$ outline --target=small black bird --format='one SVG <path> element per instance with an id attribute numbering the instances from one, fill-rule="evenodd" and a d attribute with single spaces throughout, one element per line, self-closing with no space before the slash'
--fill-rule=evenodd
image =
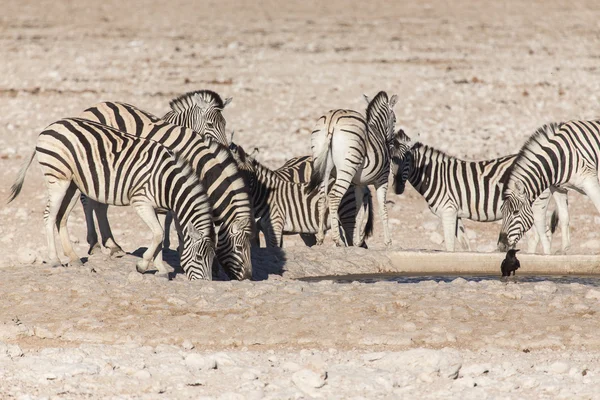
<path id="1" fill-rule="evenodd" d="M 507 251 L 506 258 L 502 261 L 501 267 L 502 277 L 507 277 L 511 275 L 511 271 L 513 276 L 515 275 L 515 271 L 520 268 L 520 263 L 516 256 L 516 252 L 520 251 L 517 249 L 511 249 Z"/>

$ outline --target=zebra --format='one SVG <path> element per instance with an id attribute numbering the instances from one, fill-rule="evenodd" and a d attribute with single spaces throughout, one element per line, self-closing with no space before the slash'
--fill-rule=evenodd
<path id="1" fill-rule="evenodd" d="M 551 187 L 571 188 L 588 196 L 600 212 L 600 184 L 598 179 L 600 151 L 600 120 L 583 121 L 574 120 L 567 122 L 544 124 L 524 144 L 508 171 L 503 193 L 502 217 L 503 221 L 499 237 L 499 243 L 512 249 L 534 222 L 534 213 L 531 205 L 544 191 Z"/>
<path id="2" fill-rule="evenodd" d="M 418 193 L 423 196 L 431 211 L 442 220 L 446 250 L 455 251 L 455 239 L 459 240 L 465 249 L 470 250 L 468 240 L 464 233 L 463 218 L 481 222 L 493 222 L 501 219 L 502 194 L 503 178 L 518 155 L 512 155 L 481 161 L 467 161 L 456 158 L 430 146 L 417 142 L 411 148 L 405 159 L 408 166 L 408 180 Z M 570 245 L 567 194 L 565 189 L 553 187 L 546 190 L 534 204 L 537 236 L 532 239 L 533 252 L 541 238 L 544 254 L 550 254 L 550 243 L 546 229 L 546 210 L 552 193 L 556 202 L 560 220 L 562 224 L 563 242 L 562 250 L 566 251 Z M 393 187 L 397 194 L 403 193 L 404 187 L 393 182 Z"/>
<path id="3" fill-rule="evenodd" d="M 341 199 L 351 185 L 355 185 L 355 193 L 357 204 L 361 204 L 363 195 L 362 187 L 373 183 L 375 187 L 383 224 L 385 245 L 390 247 L 391 241 L 388 225 L 386 201 L 391 159 L 395 150 L 394 142 L 395 138 L 394 127 L 396 120 L 393 108 L 397 100 L 396 94 L 389 99 L 386 92 L 381 91 L 371 100 L 364 96 L 367 101 L 366 120 L 360 113 L 350 110 L 333 110 L 319 118 L 311 136 L 311 145 L 314 167 L 307 190 L 311 191 L 320 186 L 319 229 L 317 235 L 317 243 L 322 244 L 324 237 L 325 215 L 325 204 L 327 200 L 334 240 L 337 246 L 347 245 L 347 239 L 340 236 L 338 210 Z M 355 243 L 364 227 L 364 212 L 357 212 L 355 235 Z M 335 183 L 328 195 L 327 183 L 334 167 L 336 171 Z M 400 153 L 399 158 L 404 156 Z"/>
<path id="4" fill-rule="evenodd" d="M 267 247 L 282 247 L 283 233 L 316 233 L 319 227 L 318 210 L 319 195 L 318 191 L 306 192 L 307 183 L 300 183 L 281 178 L 281 173 L 269 169 L 247 154 L 242 147 L 232 143 L 229 148 L 236 160 L 240 169 L 244 175 L 252 193 L 255 215 L 259 220 L 265 236 Z M 356 202 L 353 196 L 344 202 L 340 208 L 340 217 L 342 221 L 342 225 L 352 236 L 355 223 Z M 368 213 L 371 220 L 372 220 L 372 213 Z"/>
<path id="5" fill-rule="evenodd" d="M 250 279 L 252 275 L 251 256 L 251 240 L 255 232 L 253 214 L 250 201 L 250 195 L 238 170 L 235 162 L 228 149 L 209 136 L 198 133 L 188 128 L 171 124 L 131 105 L 117 102 L 102 102 L 82 112 L 81 117 L 108 125 L 141 137 L 154 140 L 177 152 L 190 163 L 206 188 L 213 210 L 213 220 L 218 228 L 217 259 L 231 279 Z M 97 216 L 102 231 L 108 231 L 108 222 L 105 211 Z M 95 234 L 94 219 L 86 218 L 89 233 Z M 108 240 L 103 237 L 103 241 L 115 247 L 114 239 Z M 95 242 L 91 241 L 89 249 L 93 249 L 98 238 Z"/>
<path id="6" fill-rule="evenodd" d="M 163 262 L 161 250 L 163 231 L 155 212 L 168 209 L 174 211 L 183 229 L 185 239 L 180 263 L 189 279 L 212 279 L 211 269 L 214 256 L 214 229 L 211 216 L 211 207 L 205 190 L 187 163 L 167 148 L 153 141 L 136 137 L 88 120 L 77 118 L 66 118 L 53 123 L 40 133 L 35 150 L 20 171 L 11 189 L 10 202 L 16 198 L 22 189 L 27 170 L 36 155 L 45 178 L 48 191 L 48 201 L 44 214 L 50 263 L 54 268 L 61 265 L 55 246 L 54 226 L 56 225 L 65 254 L 69 257 L 71 265 L 83 265 L 72 247 L 67 228 L 67 220 L 76 202 L 78 191 L 98 202 L 122 206 L 131 205 L 152 232 L 154 239 L 136 266 L 138 272 L 146 272 L 153 258 L 159 276 L 167 276 L 173 269 Z"/>
<path id="7" fill-rule="evenodd" d="M 292 158 L 287 161 L 279 168 L 273 172 L 283 180 L 300 183 L 309 183 L 312 172 L 313 165 L 311 156 L 302 156 Z M 373 209 L 372 196 L 369 188 L 365 186 L 363 189 L 364 194 L 362 207 L 365 208 L 368 216 L 364 234 L 354 245 L 367 248 L 366 243 L 363 238 L 372 236 L 373 224 Z M 341 220 L 345 220 L 357 212 L 348 208 L 356 204 L 354 190 L 349 190 L 342 199 L 339 212 L 341 216 Z M 316 244 L 316 236 L 312 233 L 300 233 L 301 238 L 307 246 L 312 246 Z M 351 227 L 346 224 L 344 227 L 345 232 L 353 231 L 354 227 Z M 331 186 L 334 181 L 333 177 L 330 181 Z"/>
<path id="8" fill-rule="evenodd" d="M 232 101 L 232 98 L 227 98 L 223 101 L 217 93 L 209 90 L 200 90 L 186 93 L 170 101 L 169 103 L 171 110 L 164 115 L 162 119 L 173 124 L 188 127 L 195 131 L 207 134 L 225 146 L 229 145 L 225 132 L 226 122 L 222 114 L 223 109 Z"/>

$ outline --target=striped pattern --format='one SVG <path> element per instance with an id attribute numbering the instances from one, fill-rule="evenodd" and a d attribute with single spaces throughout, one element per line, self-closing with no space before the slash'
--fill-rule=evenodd
<path id="1" fill-rule="evenodd" d="M 337 245 L 347 244 L 347 239 L 340 236 L 338 212 L 340 201 L 350 186 L 354 183 L 357 200 L 360 204 L 362 197 L 362 186 L 373 184 L 376 189 L 384 230 L 385 245 L 391 245 L 391 239 L 388 227 L 386 201 L 390 164 L 395 137 L 394 133 L 395 117 L 393 110 L 396 100 L 396 95 L 389 99 L 385 92 L 379 92 L 372 101 L 368 101 L 366 120 L 360 113 L 349 110 L 333 110 L 319 118 L 311 136 L 311 146 L 314 163 L 314 168 L 309 185 L 309 191 L 320 186 L 321 204 L 328 203 L 331 219 L 333 238 Z M 325 207 L 321 207 L 320 216 L 321 226 L 317 235 L 318 242 L 322 243 L 324 237 Z M 358 212 L 355 235 L 364 232 L 364 212 Z M 330 191 L 325 184 L 335 167 L 336 180 Z"/>
<path id="2" fill-rule="evenodd" d="M 246 154 L 242 147 L 232 143 L 230 149 L 237 161 L 240 169 L 244 174 L 252 193 L 254 211 L 265 236 L 267 247 L 282 247 L 283 234 L 306 233 L 315 233 L 318 229 L 318 207 L 319 195 L 318 191 L 306 192 L 307 183 L 297 183 L 284 178 L 280 176 L 295 177 L 296 173 L 289 170 L 273 171 L 264 166 L 252 157 Z M 348 235 L 353 235 L 356 213 L 356 203 L 353 195 L 350 200 L 343 203 L 340 212 L 343 227 Z"/>
<path id="3" fill-rule="evenodd" d="M 518 155 L 512 155 L 484 161 L 466 161 L 450 156 L 439 150 L 417 142 L 411 149 L 407 158 L 409 161 L 408 180 L 418 193 L 422 195 L 433 213 L 442 219 L 446 247 L 448 251 L 455 251 L 455 237 L 468 247 L 468 239 L 462 235 L 462 218 L 483 222 L 498 221 L 501 217 L 503 178 Z M 549 188 L 535 205 L 536 217 L 539 221 L 536 225 L 545 253 L 550 254 L 550 243 L 546 231 L 546 209 L 552 192 Z M 552 188 L 557 204 L 566 202 L 566 197 L 556 188 Z M 560 219 L 568 225 L 568 215 Z M 563 242 L 563 249 L 570 245 Z M 563 205 L 559 204 L 559 211 L 563 209 Z"/>
<path id="4" fill-rule="evenodd" d="M 132 205 L 153 233 L 153 241 L 138 264 L 138 269 L 141 273 L 147 269 L 152 258 L 160 274 L 167 274 L 171 271 L 162 261 L 161 249 L 162 239 L 162 229 L 156 217 L 156 210 L 171 210 L 175 213 L 183 228 L 185 240 L 180 262 L 189 279 L 211 279 L 211 270 L 214 253 L 214 232 L 211 215 L 211 208 L 205 190 L 187 163 L 177 157 L 167 148 L 153 141 L 141 139 L 100 124 L 83 119 L 73 118 L 58 121 L 51 125 L 39 135 L 35 152 L 21 172 L 12 189 L 11 201 L 18 195 L 22 187 L 26 171 L 36 154 L 48 187 L 48 203 L 44 214 L 51 262 L 59 265 L 54 240 L 54 225 L 58 227 L 64 251 L 73 263 L 78 264 L 79 260 L 71 245 L 67 229 L 67 219 L 77 200 L 78 191 L 97 202 L 121 206 Z"/>
<path id="5" fill-rule="evenodd" d="M 229 144 L 225 133 L 226 122 L 222 114 L 223 109 L 231 102 L 232 98 L 226 98 L 224 102 L 217 93 L 209 90 L 201 90 L 190 92 L 172 100 L 170 103 L 171 110 L 164 115 L 163 120 L 176 125 L 188 127 L 197 132 L 202 132 L 218 141 L 225 146 Z"/>
<path id="6" fill-rule="evenodd" d="M 504 203 L 502 209 L 503 222 L 499 241 L 509 247 L 513 247 L 534 222 L 532 204 L 545 190 L 552 186 L 574 189 L 587 194 L 600 212 L 600 185 L 598 178 L 600 151 L 600 120 L 594 121 L 572 121 L 564 123 L 555 123 L 544 125 L 535 132 L 522 147 L 508 173 L 503 193 Z"/>
<path id="7" fill-rule="evenodd" d="M 114 102 L 104 102 L 88 109 L 83 113 L 82 117 L 115 127 L 123 131 L 161 143 L 179 154 L 190 163 L 206 189 L 213 209 L 213 220 L 218 228 L 217 257 L 221 265 L 231 279 L 243 279 L 252 277 L 252 271 L 250 254 L 251 240 L 254 234 L 254 224 L 249 192 L 245 185 L 234 160 L 226 147 L 202 134 L 188 128 L 171 124 L 133 106 L 127 104 Z M 92 219 L 88 224 L 88 231 L 95 230 Z M 101 222 L 107 225 L 108 221 Z"/>
<path id="8" fill-rule="evenodd" d="M 300 157 L 295 157 L 287 161 L 279 168 L 273 172 L 283 180 L 300 183 L 309 183 L 313 171 L 312 156 L 302 156 Z M 339 210 L 340 218 L 346 237 L 348 237 L 348 232 L 352 232 L 354 228 L 348 225 L 351 217 L 355 220 L 356 209 L 356 198 L 354 190 L 349 190 L 343 197 L 341 201 Z M 367 221 L 364 232 L 357 242 L 353 242 L 355 246 L 367 247 L 366 243 L 364 240 L 372 235 L 373 227 L 373 205 L 371 192 L 368 187 L 363 187 L 363 207 L 367 213 Z M 311 245 L 317 242 L 315 234 L 301 234 L 302 238 L 304 242 Z M 334 178 L 330 178 L 330 185 L 334 183 Z"/>

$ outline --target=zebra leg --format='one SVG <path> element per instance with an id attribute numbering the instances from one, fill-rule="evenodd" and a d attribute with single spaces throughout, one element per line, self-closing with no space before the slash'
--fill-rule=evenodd
<path id="1" fill-rule="evenodd" d="M 441 216 L 444 234 L 444 238 L 446 246 L 446 250 L 450 252 L 455 251 L 455 243 L 457 224 L 458 218 L 456 210 L 452 209 L 448 209 L 443 212 Z"/>
<path id="2" fill-rule="evenodd" d="M 456 235 L 458 241 L 461 245 L 462 249 L 470 252 L 471 250 L 469 240 L 466 234 L 466 230 L 464 226 L 463 222 L 461 218 L 457 218 L 457 222 Z"/>
<path id="3" fill-rule="evenodd" d="M 551 191 L 555 201 L 559 219 L 561 226 L 562 244 L 561 249 L 562 253 L 566 253 L 569 249 L 571 245 L 570 238 L 569 217 L 568 202 L 568 190 L 561 188 L 557 188 Z"/>
<path id="4" fill-rule="evenodd" d="M 527 237 L 528 253 L 532 254 L 536 252 L 537 246 L 539 242 L 539 235 L 536 228 L 534 226 L 533 228 L 529 230 L 526 234 Z"/>
<path id="5" fill-rule="evenodd" d="M 99 203 L 90 199 L 89 200 L 91 203 L 97 218 L 98 224 L 104 247 L 108 248 L 110 251 L 110 257 L 121 257 L 125 255 L 125 253 L 122 249 L 116 242 L 112 233 L 108 219 L 107 213 L 108 209 L 108 204 Z"/>
<path id="6" fill-rule="evenodd" d="M 57 215 L 59 214 L 63 201 L 72 181 L 56 180 L 51 181 L 46 181 L 46 185 L 48 190 L 48 196 L 47 205 L 44 214 L 46 232 L 48 245 L 49 263 L 52 267 L 58 267 L 62 265 L 57 254 L 55 242 L 54 231 L 57 220 Z"/>
<path id="7" fill-rule="evenodd" d="M 169 249 L 170 247 L 170 229 L 173 222 L 173 216 L 171 211 L 169 211 L 165 214 L 159 214 L 160 216 L 159 218 L 164 228 L 164 234 L 163 249 Z"/>
<path id="8" fill-rule="evenodd" d="M 391 237 L 389 229 L 388 221 L 387 204 L 386 206 L 388 184 L 387 181 L 379 187 L 376 187 L 376 191 L 377 199 L 379 204 L 380 214 L 382 220 L 384 232 L 384 242 L 386 247 L 390 247 L 392 243 Z"/>
<path id="9" fill-rule="evenodd" d="M 353 242 L 354 246 L 360 246 L 363 244 L 365 235 L 365 229 L 367 221 L 363 198 L 364 196 L 364 188 L 356 185 L 353 189 L 354 189 L 355 200 L 356 204 L 356 217 L 354 227 L 353 238 Z"/>
<path id="10" fill-rule="evenodd" d="M 87 242 L 89 245 L 88 254 L 91 255 L 101 251 L 101 247 L 98 241 L 98 237 L 95 226 L 94 217 L 94 209 L 92 204 L 92 200 L 83 194 L 80 195 L 80 200 L 83 206 L 86 223 L 87 231 Z"/>
<path id="11" fill-rule="evenodd" d="M 536 199 L 532 205 L 532 209 L 534 218 L 534 226 L 538 236 L 542 244 L 544 254 L 550 254 L 551 250 L 551 244 L 547 230 L 546 215 L 548 205 L 550 198 L 550 191 L 546 190 L 540 194 L 540 196 Z"/>
<path id="12" fill-rule="evenodd" d="M 75 267 L 80 267 L 84 265 L 73 249 L 67 227 L 68 218 L 72 210 L 77 203 L 78 197 L 77 195 L 79 191 L 74 182 L 72 182 L 68 189 L 62 202 L 57 218 L 56 225 L 64 252 L 69 258 L 69 265 Z"/>
<path id="13" fill-rule="evenodd" d="M 153 236 L 151 244 L 144 253 L 141 260 L 136 263 L 136 268 L 138 272 L 143 273 L 147 271 L 150 265 L 152 260 L 154 260 L 154 265 L 158 270 L 156 274 L 157 277 L 168 277 L 169 271 L 162 260 L 162 253 L 161 248 L 164 238 L 163 229 L 157 217 L 155 210 L 150 204 L 132 201 L 132 204 L 137 213 L 150 229 Z"/>

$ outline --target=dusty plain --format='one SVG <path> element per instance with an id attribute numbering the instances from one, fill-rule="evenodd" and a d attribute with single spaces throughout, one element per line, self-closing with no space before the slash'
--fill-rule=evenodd
<path id="1" fill-rule="evenodd" d="M 368 249 L 335 249 L 329 239 L 321 248 L 306 249 L 298 238 L 286 237 L 283 251 L 258 250 L 253 254 L 256 282 L 189 282 L 179 274 L 170 282 L 135 273 L 136 254 L 149 243 L 150 233 L 130 208 L 111 208 L 110 215 L 117 241 L 131 254 L 116 260 L 102 254 L 88 258 L 85 268 L 48 268 L 43 220 L 46 188 L 36 164 L 28 174 L 23 192 L 12 204 L 0 206 L 0 399 L 168 398 L 269 399 L 327 398 L 594 399 L 600 392 L 600 290 L 594 286 L 545 282 L 532 283 L 472 282 L 459 278 L 449 283 L 426 281 L 417 284 L 304 282 L 295 279 L 318 275 L 385 272 L 388 268 L 379 219 Z M 423 142 L 462 158 L 485 159 L 515 153 L 536 128 L 549 121 L 598 118 L 600 87 L 600 6 L 594 1 L 428 1 L 424 2 L 266 1 L 27 1 L 3 0 L 0 27 L 0 198 L 6 199 L 20 165 L 29 155 L 42 128 L 63 117 L 74 116 L 100 100 L 116 100 L 131 103 L 158 115 L 166 113 L 170 99 L 188 91 L 208 88 L 234 100 L 223 112 L 237 142 L 249 149 L 259 148 L 258 159 L 273 168 L 291 157 L 310 153 L 310 128 L 322 113 L 333 108 L 365 109 L 362 93 L 373 95 L 381 89 L 398 95 L 397 125 Z M 441 224 L 410 186 L 404 196 L 388 195 L 394 249 L 443 250 Z M 567 254 L 594 254 L 600 251 L 600 216 L 586 197 L 574 193 L 569 195 L 572 245 Z M 500 224 L 466 222 L 473 252 L 491 252 L 494 248 Z M 68 225 L 79 255 L 88 257 L 82 208 L 77 206 Z M 560 250 L 560 230 L 553 240 L 553 250 Z"/>

